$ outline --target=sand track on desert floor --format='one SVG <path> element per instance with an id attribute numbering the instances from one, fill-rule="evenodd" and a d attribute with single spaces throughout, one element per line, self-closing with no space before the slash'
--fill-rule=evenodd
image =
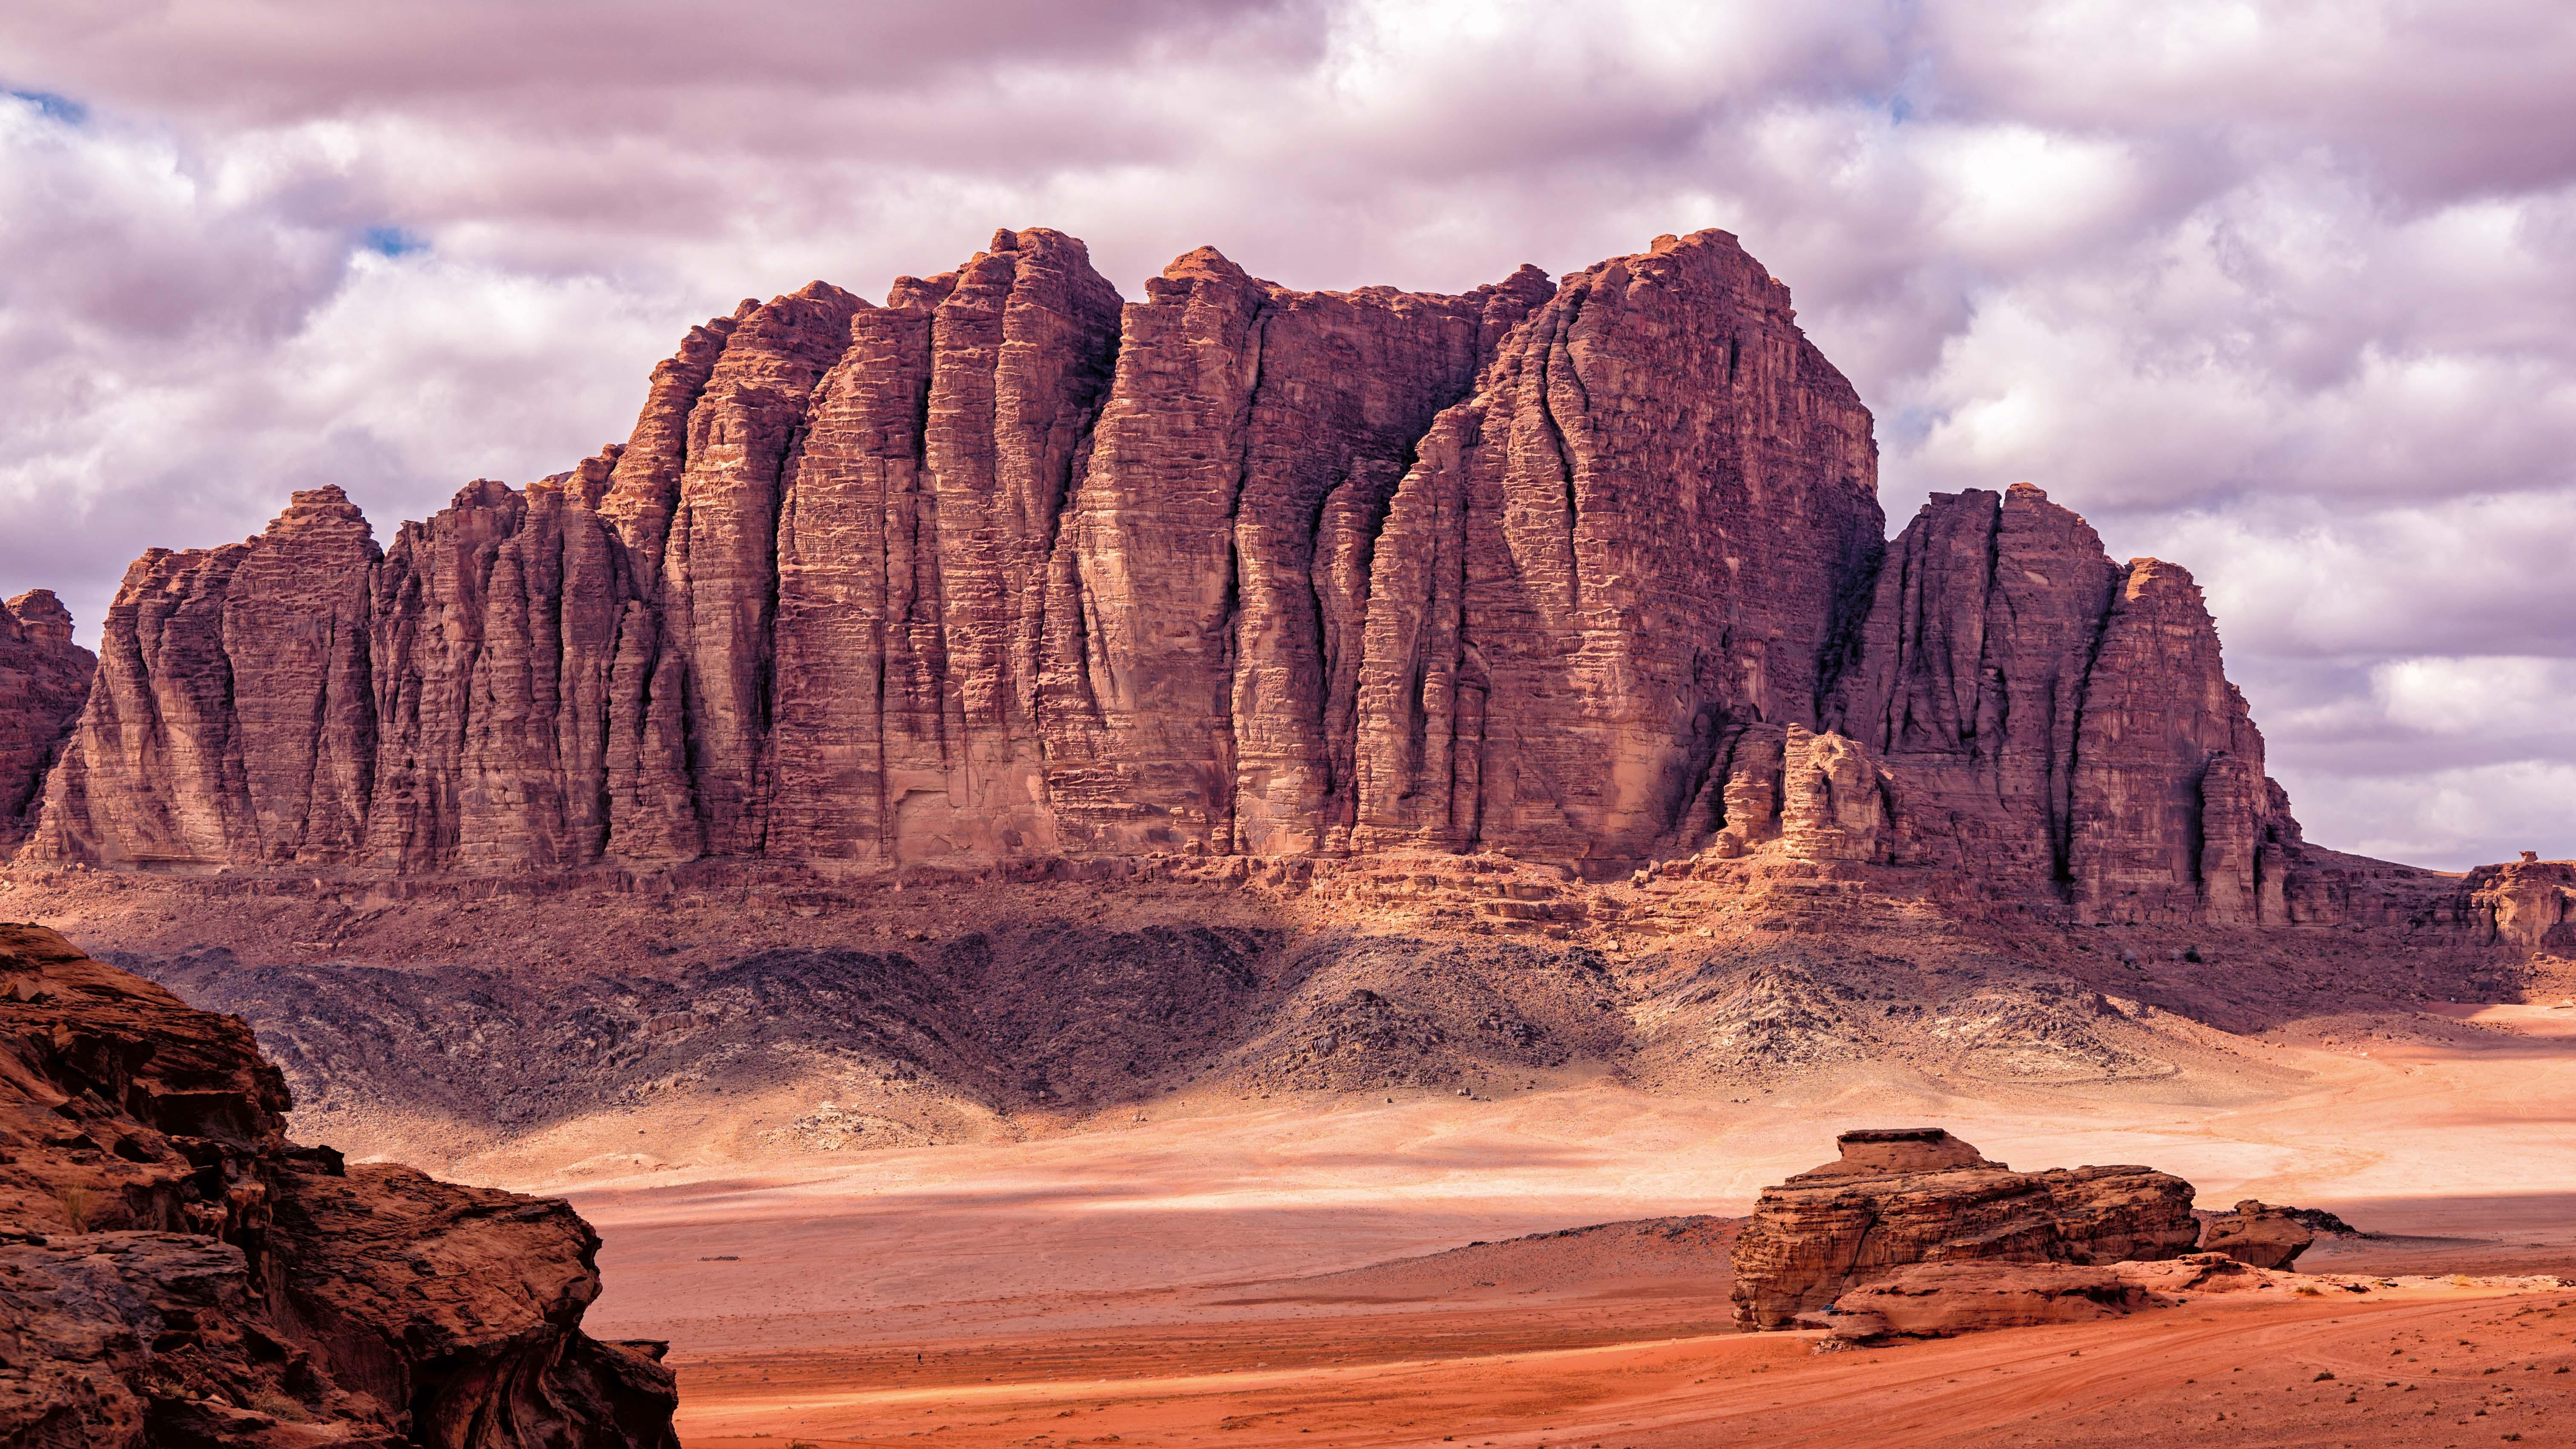
<path id="1" fill-rule="evenodd" d="M 2424 1278 L 2362 1294 L 2202 1303 L 2100 1323 L 1820 1355 L 1806 1336 L 1731 1333 L 1719 1222 L 1514 1241 L 1579 1225 L 1742 1213 L 1760 1186 L 1822 1159 L 1842 1127 L 1937 1121 L 2014 1166 L 2141 1161 L 2189 1176 L 2210 1208 L 2248 1195 L 2334 1209 L 2381 1238 L 2324 1243 L 2303 1266 L 2328 1274 L 2576 1274 L 2576 1040 L 2470 1006 L 2460 1016 L 2505 1022 L 2459 1042 L 2372 1043 L 2371 1053 L 2238 1039 L 2278 1093 L 2232 1104 L 1951 1089 L 1917 1079 L 1820 1077 L 1742 1102 L 1675 1101 L 1599 1080 L 1502 1101 L 1176 1102 L 1154 1119 L 1038 1133 L 1023 1141 L 800 1158 L 566 1185 L 608 1240 L 595 1332 L 672 1339 L 687 1444 L 1262 1444 L 2112 1444 L 2155 1430 L 2222 1444 L 2567 1442 L 2576 1417 L 2576 1292 Z"/>

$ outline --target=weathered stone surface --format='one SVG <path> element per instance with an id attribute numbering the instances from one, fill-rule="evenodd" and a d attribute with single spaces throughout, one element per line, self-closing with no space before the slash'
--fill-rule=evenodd
<path id="1" fill-rule="evenodd" d="M 372 639 L 379 741 L 364 858 L 400 869 L 498 869 L 586 864 L 604 852 L 608 729 L 613 690 L 610 670 L 623 605 L 633 594 L 624 554 L 593 508 L 618 459 L 614 448 L 574 470 L 517 491 L 487 480 L 468 485 L 440 515 L 401 527 L 374 580 Z"/>
<path id="2" fill-rule="evenodd" d="M 2255 1267 L 2274 1270 L 2287 1270 L 2314 1241 L 2317 1234 L 2288 1209 L 2267 1205 L 2257 1200 L 2238 1201 L 2232 1213 L 2209 1220 L 2202 1230 L 2200 1247 L 2205 1251 L 2218 1253 Z"/>
<path id="3" fill-rule="evenodd" d="M 2222 674 L 2216 630 L 2187 571 L 2153 559 L 2130 562 L 2115 592 L 2086 684 L 2073 773 L 2074 828 L 2068 863 L 2078 912 L 2086 919 L 2124 921 L 2188 918 L 2204 905 L 2210 920 L 2254 922 L 2265 894 L 2281 890 L 2278 870 L 2267 883 L 2260 864 L 2296 847 L 2297 835 L 2283 799 L 2263 774 L 2263 742 L 2238 691 Z"/>
<path id="4" fill-rule="evenodd" d="M 2187 572 L 2151 558 L 2114 566 L 2090 526 L 2026 483 L 1998 494 L 1977 490 L 1934 496 L 1886 552 L 1855 653 L 1831 690 L 1825 718 L 1877 757 L 1893 784 L 1897 832 L 1889 858 L 1971 866 L 1996 884 L 2069 899 L 2084 920 L 2287 922 L 2289 874 L 2303 850 L 2283 792 L 2264 775 L 2263 741 L 2221 667 L 2218 635 Z"/>
<path id="5" fill-rule="evenodd" d="M 1837 1339 L 1866 1342 L 1892 1337 L 1930 1338 L 2002 1328 L 2083 1322 L 2187 1302 L 2190 1296 L 2286 1289 L 2300 1280 L 2218 1253 L 2192 1253 L 2157 1261 L 2082 1265 L 2059 1262 L 1929 1261 L 1902 1266 L 1841 1294 L 1828 1309 L 1802 1316 L 1805 1323 L 1828 1328 Z"/>
<path id="6" fill-rule="evenodd" d="M 1829 1328 L 1837 1339 L 1867 1341 L 1890 1337 L 1944 1337 L 1989 1329 L 2083 1322 L 2121 1315 L 2149 1305 L 2149 1294 L 2111 1267 L 2053 1262 L 1934 1261 L 1908 1264 L 1840 1294 L 1827 1309 L 1803 1316 L 1805 1323 Z"/>
<path id="7" fill-rule="evenodd" d="M 951 857 L 991 859 L 1052 854 L 1059 848 L 1040 713 L 1061 531 L 1107 393 L 1120 335 L 1120 297 L 1091 267 L 1083 243 L 1054 231 L 997 232 L 988 252 L 970 260 L 932 312 L 916 535 L 917 572 L 907 591 L 920 618 L 903 664 L 918 693 L 904 705 L 906 750 L 890 757 L 881 856 L 899 862 Z"/>
<path id="8" fill-rule="evenodd" d="M 73 618 L 50 591 L 37 588 L 10 599 L 0 614 L 0 852 L 21 841 L 35 807 L 40 803 L 45 776 L 65 743 L 65 736 L 83 707 L 96 666 L 96 656 L 73 642 Z"/>
<path id="9" fill-rule="evenodd" d="M 29 858 L 154 868 L 500 872 L 764 857 L 836 872 L 1167 852 L 1276 856 L 1415 849 L 1510 852 L 1602 874 L 1694 853 L 1932 869 L 2095 920 L 2328 920 L 2388 893 L 2302 844 L 2188 575 L 2150 559 L 2115 567 L 2084 522 L 2031 487 L 1936 496 L 1893 545 L 1882 544 L 1869 413 L 1796 325 L 1787 290 L 1722 231 L 1672 238 L 1553 283 L 1532 269 L 1462 295 L 1288 290 L 1202 247 L 1123 302 L 1073 237 L 1025 228 L 934 279 L 901 278 L 880 308 L 820 282 L 707 323 L 656 370 L 630 440 L 524 491 L 479 481 L 381 554 L 337 490 L 306 492 L 259 540 L 138 562 L 109 617 L 99 685 L 53 770 Z"/>
<path id="10" fill-rule="evenodd" d="M 52 931 L 0 924 L 0 1442 L 49 1446 L 201 1445 L 229 1449 L 429 1443 L 475 1449 L 583 1445 L 677 1446 L 669 1426 L 676 1397 L 655 1346 L 598 1344 L 577 1326 L 599 1288 L 596 1235 L 563 1203 L 446 1184 L 399 1166 L 345 1168 L 329 1148 L 301 1149 L 283 1138 L 284 1084 L 239 1019 L 193 1010 L 157 986 L 81 956 Z"/>
<path id="11" fill-rule="evenodd" d="M 2547 946 L 2561 949 L 2576 944 L 2576 931 L 2568 928 L 2576 919 L 2576 861 L 2543 861 L 2530 851 L 2519 861 L 2476 867 L 2462 884 L 2473 926 L 2481 938 L 2527 948 Z"/>
<path id="12" fill-rule="evenodd" d="M 1850 387 L 1795 326 L 1787 291 L 1723 233 L 1712 230 L 1576 274 L 1510 335 L 1471 399 L 1434 423 L 1393 503 L 1376 551 L 1360 684 L 1358 845 L 1480 846 L 1577 858 L 1669 854 L 1687 830 L 1686 813 L 1733 728 L 1813 723 L 1818 674 L 1846 589 L 1880 543 L 1871 420 Z"/>
<path id="13" fill-rule="evenodd" d="M 1980 859 L 1992 873 L 2031 890 L 2054 890 L 2064 880 L 2073 824 L 2072 779 L 2086 676 L 2110 606 L 2117 571 L 2090 526 L 2024 483 L 1999 494 L 1978 490 L 1934 496 L 1890 547 L 1878 572 L 1857 661 L 1836 683 L 1827 719 L 1878 756 L 1904 782 L 1910 810 L 1934 853 Z"/>
<path id="14" fill-rule="evenodd" d="M 84 842 L 81 854 L 110 864 L 175 867 L 350 862 L 358 856 L 368 815 L 377 726 L 370 674 L 369 591 L 378 553 L 365 520 L 336 486 L 293 494 L 292 505 L 257 538 L 209 551 L 150 552 L 130 568 L 106 622 L 98 683 L 47 789 L 44 834 Z"/>
<path id="15" fill-rule="evenodd" d="M 1854 1286 L 1912 1263 L 1982 1261 L 2094 1264 L 2168 1258 L 2191 1249 L 2199 1236 L 2188 1182 L 2144 1167 L 2109 1166 L 2017 1173 L 1981 1157 L 1938 1128 L 1844 1134 L 1842 1158 L 1763 1192 L 1735 1250 L 1737 1321 L 1751 1329 L 1779 1328 L 1831 1303 Z"/>

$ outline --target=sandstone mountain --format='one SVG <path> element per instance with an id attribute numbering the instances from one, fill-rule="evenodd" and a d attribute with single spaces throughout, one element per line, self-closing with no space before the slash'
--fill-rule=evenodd
<path id="1" fill-rule="evenodd" d="M 428 1445 L 491 1449 L 585 1446 L 672 1449 L 673 1375 L 659 1364 L 661 1344 L 602 1344 L 578 1326 L 599 1288 L 596 1234 L 564 1203 L 439 1182 L 402 1166 L 346 1166 L 338 1153 L 285 1140 L 286 1087 L 240 1020 L 193 1009 L 155 985 L 83 956 L 50 930 L 0 924 L 0 1442 L 38 1449 L 186 1445 L 215 1449 Z"/>
<path id="2" fill-rule="evenodd" d="M 36 589 L 12 598 L 0 612 L 0 850 L 20 841 L 66 733 L 83 706 L 96 665 L 96 656 L 73 642 L 73 618 L 49 590 Z"/>
<path id="3" fill-rule="evenodd" d="M 1948 869 L 1987 893 L 2100 919 L 2268 923 L 2331 911 L 2326 857 L 2303 846 L 2190 576 L 2153 559 L 2115 565 L 2085 523 L 2029 486 L 1937 496 L 1892 545 L 1884 541 L 1869 412 L 1796 324 L 1787 289 L 1723 232 L 1705 231 L 1550 282 L 1531 267 L 1464 295 L 1294 292 L 1201 248 L 1123 301 L 1070 236 L 1007 230 L 953 273 L 897 280 L 882 307 L 821 283 L 706 323 L 657 369 L 629 441 L 524 490 L 481 481 L 383 547 L 338 489 L 306 491 L 257 539 L 138 560 L 111 608 L 99 681 L 48 786 L 26 860 L 149 869 L 478 875 L 751 860 L 840 875 L 1068 859 L 1105 869 L 1155 854 L 1282 858 L 1433 849 L 1566 863 L 1597 880 L 1655 861 L 1759 855 Z"/>

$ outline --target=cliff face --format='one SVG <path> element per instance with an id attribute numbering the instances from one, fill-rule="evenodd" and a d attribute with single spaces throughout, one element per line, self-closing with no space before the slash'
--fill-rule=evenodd
<path id="1" fill-rule="evenodd" d="M 50 591 L 37 589 L 12 598 L 0 612 L 0 852 L 15 846 L 24 836 L 42 796 L 43 782 L 85 700 L 96 668 L 96 656 L 73 642 L 73 618 Z"/>
<path id="2" fill-rule="evenodd" d="M 2032 486 L 1935 496 L 1886 552 L 1855 657 L 1829 696 L 1825 718 L 1879 759 L 1894 782 L 1901 835 L 1888 854 L 1968 867 L 2023 894 L 2061 893 L 2086 920 L 2206 919 L 2225 924 L 2289 921 L 2288 883 L 2303 847 L 2284 792 L 2264 774 L 2263 740 L 2222 668 L 2217 632 L 2187 571 L 2151 558 L 2114 566 L 2090 526 Z"/>
<path id="3" fill-rule="evenodd" d="M 1551 282 L 1532 269 L 1464 295 L 1293 292 L 1200 249 L 1124 303 L 1069 236 L 1009 230 L 952 274 L 899 280 L 881 307 L 821 283 L 698 327 L 655 373 L 630 441 L 526 490 L 479 482 L 381 552 L 336 489 L 306 493 L 258 540 L 139 561 L 111 613 L 100 686 L 51 777 L 31 858 L 146 867 L 497 871 L 763 857 L 833 871 L 1060 856 L 1492 849 L 1610 869 L 1702 851 L 1948 867 L 2100 917 L 2282 918 L 2300 845 L 2188 576 L 2154 560 L 2115 567 L 2085 524 L 2032 489 L 1937 498 L 1894 545 L 1883 544 L 1869 413 L 1795 324 L 1787 290 L 1722 232 L 1703 232 Z"/>
<path id="4" fill-rule="evenodd" d="M 283 1138 L 284 1083 L 239 1019 L 194 1010 L 153 984 L 82 956 L 50 930 L 0 924 L 0 1442 L 37 1446 L 205 1445 L 210 1449 L 273 1449 L 290 1444 L 447 1445 L 459 1449 L 670 1448 L 675 1392 L 656 1345 L 601 1344 L 577 1327 L 599 1287 L 596 1235 L 565 1204 L 443 1183 L 403 1167 L 343 1167 L 337 1152 L 297 1147 Z"/>

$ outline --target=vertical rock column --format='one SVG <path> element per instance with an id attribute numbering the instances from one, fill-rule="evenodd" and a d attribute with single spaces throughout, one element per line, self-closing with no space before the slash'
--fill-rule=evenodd
<path id="1" fill-rule="evenodd" d="M 769 852 L 796 858 L 874 863 L 884 860 L 893 838 L 891 804 L 904 786 L 889 779 L 907 766 L 943 782 L 940 694 L 946 659 L 939 626 L 934 507 L 922 482 L 923 421 L 931 374 L 931 311 L 955 283 L 947 276 L 930 283 L 899 280 L 886 305 L 853 314 L 850 349 L 814 391 L 806 440 L 793 465 L 780 507 Z"/>
<path id="2" fill-rule="evenodd" d="M 85 701 L 96 669 L 96 655 L 74 643 L 72 617 L 51 591 L 36 588 L 11 599 L 0 613 L 0 854 L 20 843 L 42 798 L 45 779 Z"/>
<path id="3" fill-rule="evenodd" d="M 289 508 L 249 547 L 231 581 L 223 614 L 224 651 L 228 661 L 243 786 L 261 861 L 339 863 L 354 860 L 363 842 L 375 764 L 375 719 L 368 642 L 373 572 L 380 554 L 364 516 L 337 487 L 293 493 Z"/>
<path id="4" fill-rule="evenodd" d="M 777 510 L 780 490 L 813 386 L 848 348 L 851 315 L 866 304 L 844 291 L 819 282 L 748 312 L 730 337 L 689 420 L 688 453 L 662 567 L 662 612 L 670 646 L 685 660 L 690 772 L 707 852 L 718 855 L 757 854 L 762 846 L 766 789 L 758 773 L 766 751 Z"/>
<path id="5" fill-rule="evenodd" d="M 1147 284 L 1148 301 L 1124 307 L 1115 380 L 1059 538 L 1049 602 L 1049 678 L 1044 711 L 1050 758 L 1048 785 L 1062 835 L 1080 848 L 1111 853 L 1196 843 L 1226 850 L 1232 839 L 1231 623 L 1237 600 L 1233 534 L 1271 289 L 1204 247 L 1177 260 Z"/>
<path id="6" fill-rule="evenodd" d="M 1349 294 L 1272 291 L 1234 527 L 1237 589 L 1231 719 L 1236 751 L 1233 848 L 1252 853 L 1304 853 L 1345 846 L 1357 803 L 1352 786 L 1353 712 L 1368 600 L 1367 572 L 1386 505 L 1413 456 L 1414 444 L 1438 413 L 1465 395 L 1502 335 L 1553 289 L 1543 274 L 1526 266 L 1503 284 L 1452 297 L 1372 288 Z"/>
<path id="7" fill-rule="evenodd" d="M 576 469 L 516 491 L 493 481 L 468 486 L 442 514 L 400 530 L 379 574 L 373 643 L 381 734 L 369 859 L 401 869 L 563 867 L 595 862 L 607 847 L 606 793 L 611 669 L 619 620 L 633 589 L 615 533 L 593 508 L 617 460 L 614 447 Z"/>
<path id="8" fill-rule="evenodd" d="M 2138 558 L 2123 571 L 2087 683 L 2073 761 L 2071 870 L 2075 907 L 2087 921 L 2191 920 L 2205 908 L 2217 920 L 2254 920 L 2268 891 L 2256 875 L 2265 840 L 2296 825 L 2269 820 L 2272 791 L 2263 775 L 2263 744 L 2238 690 L 2224 678 L 2217 634 L 2191 576 L 2177 565 Z"/>
<path id="9" fill-rule="evenodd" d="M 932 319 L 933 365 L 924 442 L 938 603 L 945 662 L 939 701 L 944 747 L 937 776 L 908 772 L 893 791 L 897 854 L 906 860 L 961 854 L 987 858 L 1050 853 L 1058 843 L 1047 783 L 1040 699 L 1053 555 L 1083 449 L 1112 384 L 1123 304 L 1115 289 L 1092 269 L 1083 243 L 1052 230 L 997 232 L 988 251 L 968 261 Z"/>
<path id="10" fill-rule="evenodd" d="M 731 335 L 758 304 L 747 299 L 734 314 L 692 329 L 676 354 L 655 366 L 644 405 L 598 507 L 620 542 L 635 595 L 621 604 L 609 673 L 610 725 L 605 747 L 610 854 L 644 862 L 693 858 L 703 846 L 687 758 L 685 666 L 681 654 L 666 648 L 659 607 L 665 546 L 689 454 L 690 420 Z"/>
<path id="11" fill-rule="evenodd" d="M 1725 234 L 1711 230 L 1578 273 L 1512 334 L 1473 397 L 1435 422 L 1396 498 L 1376 551 L 1360 690 L 1358 845 L 1488 846 L 1558 856 L 1624 859 L 1672 848 L 1731 727 L 1815 722 L 1818 668 L 1846 585 L 1880 543 L 1870 419 L 1850 387 L 1795 326 L 1787 292 Z"/>
<path id="12" fill-rule="evenodd" d="M 253 540 L 208 551 L 150 551 L 130 568 L 107 618 L 99 677 L 61 761 L 48 779 L 44 817 L 30 848 L 38 858 L 188 868 L 351 861 L 362 841 L 374 768 L 373 700 L 368 665 L 369 596 L 378 554 L 364 519 L 337 487 L 294 493 L 289 509 Z"/>
<path id="13" fill-rule="evenodd" d="M 1922 845 L 1938 861 L 1975 860 L 1983 870 L 2035 891 L 2061 890 L 2071 832 L 2071 768 L 2083 681 L 2110 606 L 2115 569 L 2089 525 L 2026 483 L 2001 494 L 1980 490 L 1934 495 L 1889 549 L 1878 572 L 1858 654 L 1834 685 L 1827 720 L 1869 748 L 1902 780 Z"/>

